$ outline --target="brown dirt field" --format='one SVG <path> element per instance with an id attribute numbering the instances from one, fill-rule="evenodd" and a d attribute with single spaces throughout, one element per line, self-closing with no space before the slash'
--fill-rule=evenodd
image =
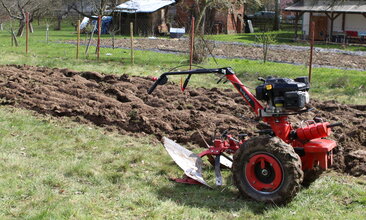
<path id="1" fill-rule="evenodd" d="M 338 67 L 344 68 L 361 69 L 366 70 L 366 57 L 339 53 L 323 52 L 315 51 L 313 59 L 313 63 L 318 65 Z M 213 49 L 212 53 L 216 56 L 221 56 L 259 60 L 263 60 L 263 49 L 247 45 L 233 44 L 216 44 L 208 43 Z M 143 39 L 134 39 L 134 45 L 136 49 L 143 49 L 152 50 L 156 49 L 164 51 L 172 51 L 184 53 L 189 53 L 189 40 L 185 39 L 151 39 L 143 38 Z M 299 51 L 282 48 L 271 48 L 268 52 L 268 60 L 272 61 L 281 62 L 303 64 L 307 64 L 309 61 L 309 51 Z M 119 39 L 115 40 L 115 47 L 130 48 L 130 39 Z M 108 46 L 112 45 L 111 39 L 101 39 L 101 45 Z M 68 41 L 74 43 L 76 41 Z M 93 44 L 96 44 L 95 39 Z"/>
<path id="2" fill-rule="evenodd" d="M 109 75 L 93 72 L 77 72 L 67 69 L 52 69 L 43 67 L 21 66 L 0 66 L 0 104 L 13 106 L 33 110 L 39 113 L 60 117 L 70 117 L 77 122 L 90 123 L 126 134 L 138 136 L 146 134 L 153 135 L 160 139 L 163 135 L 183 143 L 189 143 L 203 145 L 197 130 L 201 131 L 209 142 L 216 128 L 222 131 L 227 129 L 252 135 L 261 125 L 258 120 L 245 104 L 241 97 L 228 86 L 227 90 L 196 88 L 184 93 L 180 92 L 179 86 L 168 84 L 157 88 L 153 95 L 147 95 L 147 89 L 153 84 L 149 78 Z M 335 128 L 334 132 L 330 138 L 338 141 L 338 147 L 335 152 L 335 169 L 355 176 L 366 175 L 366 106 L 359 106 L 343 105 L 333 101 L 323 102 L 312 101 L 311 106 L 315 108 L 315 111 L 291 118 L 292 121 L 298 123 L 302 120 L 311 119 L 315 116 L 319 116 L 331 122 L 343 122 L 345 126 Z"/>

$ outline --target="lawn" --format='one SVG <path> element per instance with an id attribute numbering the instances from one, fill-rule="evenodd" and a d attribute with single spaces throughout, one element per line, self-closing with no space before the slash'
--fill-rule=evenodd
<path id="1" fill-rule="evenodd" d="M 140 219 L 144 218 L 153 219 L 269 219 L 362 219 L 366 214 L 366 179 L 352 177 L 332 172 L 326 173 L 309 188 L 304 188 L 290 204 L 280 207 L 247 200 L 238 197 L 238 191 L 231 185 L 230 172 L 225 172 L 226 185 L 212 190 L 205 187 L 180 185 L 168 180 L 169 177 L 181 176 L 181 171 L 172 161 L 161 145 L 152 137 L 124 136 L 89 125 L 81 125 L 73 123 L 68 118 L 56 119 L 51 117 L 36 115 L 32 112 L 8 107 L 0 107 L 0 135 L 1 139 L 0 168 L 0 219 L 16 218 L 21 219 Z M 214 180 L 213 171 L 206 163 L 205 175 L 211 184 Z"/>

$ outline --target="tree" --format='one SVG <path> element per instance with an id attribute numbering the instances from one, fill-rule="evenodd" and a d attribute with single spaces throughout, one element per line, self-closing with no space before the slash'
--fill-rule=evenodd
<path id="1" fill-rule="evenodd" d="M 44 0 L 0 0 L 0 2 L 3 7 L 9 16 L 14 19 L 18 20 L 20 25 L 17 34 L 17 36 L 22 36 L 26 22 L 26 12 L 30 12 L 30 23 L 33 22 L 34 16 L 35 15 L 40 12 L 45 11 L 45 9 L 50 3 L 50 1 Z M 32 31 L 32 27 L 31 25 L 31 29 Z"/>
<path id="2" fill-rule="evenodd" d="M 79 2 L 79 4 L 83 5 L 83 0 L 78 1 L 72 0 L 57 0 L 59 1 L 54 1 L 53 10 L 54 14 L 52 15 L 55 16 L 57 20 L 57 24 L 55 28 L 53 29 L 57 30 L 61 30 L 61 26 L 62 20 L 71 12 L 73 5 L 74 7 L 75 2 Z"/>
<path id="3" fill-rule="evenodd" d="M 2 7 L 0 7 L 0 31 L 4 30 L 3 29 L 3 24 L 8 18 L 8 17 L 4 8 Z"/>
<path id="4" fill-rule="evenodd" d="M 280 4 L 280 0 L 274 0 L 275 2 L 275 15 L 274 19 L 273 30 L 277 31 L 278 30 L 280 29 L 280 17 L 281 11 Z"/>
<path id="5" fill-rule="evenodd" d="M 111 10 L 112 10 L 121 2 L 118 0 L 87 0 L 86 3 L 88 4 L 79 4 L 75 1 L 71 8 L 81 15 L 95 20 L 96 18 L 92 16 L 98 15 L 102 16 L 109 15 L 111 14 Z M 87 6 L 91 9 L 89 13 L 84 11 L 84 7 L 85 7 Z"/>

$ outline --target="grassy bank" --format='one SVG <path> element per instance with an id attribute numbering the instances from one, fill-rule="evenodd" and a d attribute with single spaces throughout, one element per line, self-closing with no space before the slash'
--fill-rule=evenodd
<path id="1" fill-rule="evenodd" d="M 68 119 L 55 119 L 43 116 L 41 117 L 27 111 L 6 107 L 0 107 L 0 218 L 35 219 L 139 219 L 143 218 L 156 219 L 247 219 L 362 219 L 366 214 L 366 179 L 347 176 L 331 172 L 325 174 L 308 189 L 303 189 L 289 206 L 280 207 L 259 203 L 238 198 L 238 192 L 230 183 L 230 173 L 225 172 L 226 186 L 211 190 L 205 187 L 180 185 L 169 181 L 168 177 L 178 177 L 181 172 L 164 150 L 162 146 L 151 137 L 142 137 L 124 136 L 91 126 L 75 124 Z M 205 167 L 205 176 L 213 183 L 213 170 Z"/>
<path id="2" fill-rule="evenodd" d="M 1 58 L 0 64 L 24 64 L 49 67 L 68 68 L 81 71 L 95 71 L 116 74 L 121 74 L 126 73 L 131 75 L 150 76 L 156 76 L 176 66 L 182 65 L 186 65 L 188 59 L 186 55 L 165 54 L 147 51 L 135 51 L 135 66 L 130 65 L 130 51 L 121 49 L 101 48 L 101 61 L 96 61 L 95 50 L 94 46 L 90 50 L 89 56 L 84 56 L 85 47 L 81 47 L 81 56 L 79 60 L 75 60 L 76 49 L 75 45 L 52 43 L 45 43 L 45 28 L 42 26 L 35 26 L 35 33 L 31 34 L 30 47 L 30 53 L 25 56 L 25 46 L 24 37 L 19 38 L 20 47 L 10 47 L 10 34 L 5 31 L 0 32 L 0 44 L 1 48 L 0 53 Z M 353 104 L 366 104 L 366 72 L 320 68 L 315 68 L 313 73 L 312 88 L 312 96 L 317 99 L 326 100 L 337 100 L 341 102 Z M 229 66 L 233 67 L 245 84 L 252 88 L 259 83 L 255 79 L 259 76 L 270 76 L 293 77 L 303 76 L 308 74 L 308 69 L 304 66 L 298 66 L 287 64 L 283 64 L 268 62 L 264 64 L 259 61 L 255 61 L 236 59 L 218 59 L 218 64 L 214 64 L 214 60 L 210 59 L 201 67 L 210 68 Z M 75 39 L 75 34 L 74 29 L 70 26 L 65 26 L 62 31 L 50 31 L 50 41 L 53 42 Z M 198 86 L 214 87 L 217 79 L 213 76 L 206 76 L 203 78 L 194 77 L 191 84 Z M 232 87 L 229 85 L 225 85 L 221 87 Z M 85 41 L 85 35 L 81 38 Z M 204 79 L 205 84 L 201 84 Z M 108 35 L 103 37 L 107 39 Z M 175 79 L 179 81 L 180 77 Z"/>

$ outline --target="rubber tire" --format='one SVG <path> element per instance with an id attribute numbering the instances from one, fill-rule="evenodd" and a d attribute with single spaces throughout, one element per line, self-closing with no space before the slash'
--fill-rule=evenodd
<path id="1" fill-rule="evenodd" d="M 279 204 L 285 204 L 292 200 L 292 199 L 298 192 L 301 188 L 301 184 L 303 180 L 304 174 L 301 168 L 302 166 L 301 159 L 295 152 L 292 146 L 287 144 L 279 138 L 266 135 L 254 137 L 245 142 L 236 153 L 234 156 L 233 167 L 233 179 L 234 183 L 244 197 L 248 197 L 258 201 Z M 249 160 L 251 155 L 261 152 L 264 153 L 269 153 L 277 159 L 283 170 L 283 179 L 281 184 L 277 190 L 269 194 L 263 194 L 253 188 L 248 182 L 245 176 L 245 170 L 246 164 Z"/>

